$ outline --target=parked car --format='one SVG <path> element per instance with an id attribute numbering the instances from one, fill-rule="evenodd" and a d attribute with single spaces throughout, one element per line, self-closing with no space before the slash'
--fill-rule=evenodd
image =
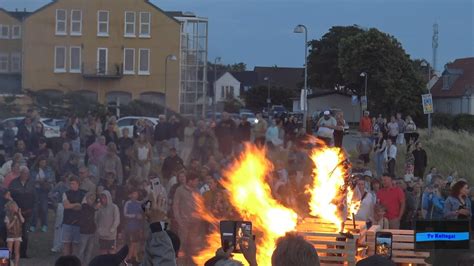
<path id="1" fill-rule="evenodd" d="M 240 118 L 241 117 L 245 115 L 247 117 L 247 121 L 250 122 L 250 123 L 252 126 L 258 123 L 258 120 L 256 116 L 253 112 L 242 112 L 241 110 L 240 114 Z"/>
<path id="2" fill-rule="evenodd" d="M 122 117 L 117 120 L 117 126 L 119 127 L 120 133 L 119 138 L 121 135 L 122 131 L 124 128 L 128 128 L 130 133 L 131 137 L 133 133 L 133 128 L 136 124 L 137 121 L 141 119 L 145 119 L 143 120 L 154 129 L 154 128 L 159 122 L 159 118 L 153 117 L 133 116 L 125 116 L 127 117 Z"/>
<path id="3" fill-rule="evenodd" d="M 40 122 L 41 122 L 44 128 L 44 134 L 46 138 L 53 138 L 60 137 L 60 129 L 64 127 L 66 123 L 66 119 L 41 118 L 40 118 Z M 17 134 L 19 125 L 24 119 L 24 117 L 14 117 L 10 118 L 7 118 L 0 122 L 0 146 L 3 146 L 3 132 L 8 122 L 12 121 L 14 124 L 13 131 L 14 129 L 15 134 Z"/>

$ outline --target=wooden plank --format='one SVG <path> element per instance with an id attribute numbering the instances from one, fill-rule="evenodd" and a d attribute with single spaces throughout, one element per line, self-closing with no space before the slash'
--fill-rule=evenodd
<path id="1" fill-rule="evenodd" d="M 306 240 L 313 244 L 317 244 L 332 245 L 345 246 L 346 244 L 346 242 L 338 241 L 327 241 L 311 240 Z"/>
<path id="2" fill-rule="evenodd" d="M 406 230 L 390 229 L 386 230 L 388 229 L 384 230 L 380 230 L 380 232 L 390 232 L 394 235 L 414 235 L 414 230 Z"/>
<path id="3" fill-rule="evenodd" d="M 329 261 L 346 262 L 355 262 L 355 257 L 344 257 L 332 256 L 328 257 L 322 256 L 318 258 L 320 259 L 318 260 L 323 261 Z"/>
<path id="4" fill-rule="evenodd" d="M 428 252 L 418 252 L 410 250 L 394 250 L 396 249 L 392 250 L 392 253 L 394 257 L 422 257 L 424 258 L 429 257 L 430 253 Z"/>
<path id="5" fill-rule="evenodd" d="M 318 254 L 325 253 L 330 253 L 343 254 L 352 255 L 352 256 L 356 254 L 356 251 L 354 250 L 338 249 L 324 248 L 320 248 L 318 249 L 317 250 Z"/>
<path id="6" fill-rule="evenodd" d="M 391 244 L 393 245 L 392 246 L 394 250 L 398 249 L 399 250 L 414 250 L 414 243 L 399 243 L 395 242 Z"/>
<path id="7" fill-rule="evenodd" d="M 392 258 L 392 260 L 396 263 L 409 263 L 414 264 L 431 265 L 429 264 L 425 263 L 424 259 L 418 258 Z"/>
<path id="8" fill-rule="evenodd" d="M 331 237 L 345 237 L 342 235 L 337 233 L 333 233 L 317 232 L 299 232 L 306 236 L 314 236 Z M 356 239 L 360 237 L 357 235 L 353 235 L 354 239 Z"/>
<path id="9" fill-rule="evenodd" d="M 411 236 L 407 235 L 393 235 L 393 242 L 406 242 L 413 243 L 414 241 L 414 237 L 412 234 Z"/>

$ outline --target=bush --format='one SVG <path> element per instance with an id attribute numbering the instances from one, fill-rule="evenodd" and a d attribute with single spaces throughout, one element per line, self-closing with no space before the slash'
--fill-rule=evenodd
<path id="1" fill-rule="evenodd" d="M 434 113 L 432 116 L 432 123 L 433 127 L 444 128 L 449 129 L 453 129 L 454 123 L 454 116 L 449 114 L 441 113 Z"/>
<path id="2" fill-rule="evenodd" d="M 462 130 L 466 131 L 470 133 L 474 133 L 474 115 L 465 114 L 461 114 L 454 117 L 453 125 L 453 129 L 456 130 Z"/>

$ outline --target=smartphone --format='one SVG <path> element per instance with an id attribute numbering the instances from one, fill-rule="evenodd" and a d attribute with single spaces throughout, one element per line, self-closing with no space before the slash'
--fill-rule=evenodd
<path id="1" fill-rule="evenodd" d="M 10 254 L 8 249 L 6 248 L 0 248 L 0 266 L 10 266 Z"/>
<path id="2" fill-rule="evenodd" d="M 388 258 L 391 259 L 392 255 L 392 244 L 393 236 L 391 232 L 377 232 L 376 235 L 375 253 L 377 254 Z"/>
<path id="3" fill-rule="evenodd" d="M 231 245 L 234 247 L 234 253 L 241 253 L 240 247 L 238 243 L 242 242 L 243 245 L 248 244 L 248 240 L 252 235 L 252 223 L 248 221 L 221 221 L 220 223 L 221 243 L 223 250 L 227 251 Z"/>

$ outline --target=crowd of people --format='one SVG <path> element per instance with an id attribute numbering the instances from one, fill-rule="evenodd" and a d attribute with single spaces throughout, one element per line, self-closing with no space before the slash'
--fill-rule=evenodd
<path id="1" fill-rule="evenodd" d="M 180 121 L 176 116 L 160 116 L 158 124 L 154 127 L 144 119 L 139 119 L 132 130 L 119 128 L 113 115 L 102 117 L 70 118 L 59 138 L 46 139 L 39 115 L 35 110 L 29 110 L 15 135 L 12 124 L 8 125 L 3 134 L 5 154 L 0 173 L 2 191 L 0 200 L 1 210 L 0 214 L 5 223 L 0 223 L 1 238 L 10 250 L 18 266 L 21 258 L 28 258 L 28 235 L 33 232 L 43 233 L 54 229 L 54 242 L 50 244 L 52 252 L 77 256 L 83 266 L 96 261 L 95 255 L 114 256 L 118 248 L 127 243 L 125 260 L 132 263 L 140 261 L 145 265 L 155 265 L 156 251 L 149 246 L 171 246 L 165 260 L 172 263 L 177 256 L 183 265 L 194 265 L 193 258 L 205 244 L 205 236 L 211 230 L 210 226 L 196 215 L 200 199 L 215 217 L 238 217 L 227 200 L 225 188 L 219 183 L 225 169 L 244 148 L 244 143 L 249 142 L 266 147 L 268 159 L 275 165 L 268 178 L 273 197 L 303 216 L 308 213 L 308 196 L 305 192 L 305 186 L 310 183 L 313 166 L 309 157 L 306 132 L 294 117 L 281 117 L 267 120 L 257 113 L 258 122 L 253 126 L 245 116 L 236 121 L 224 112 L 221 120 Z M 353 199 L 362 202 L 355 219 L 387 228 L 413 228 L 415 218 L 472 219 L 472 208 L 467 181 L 453 172 L 444 179 L 433 166 L 427 176 L 428 158 L 419 140 L 413 120 L 409 116 L 404 121 L 399 113 L 388 122 L 381 116 L 372 119 L 367 111 L 359 124 L 361 136 L 357 144 L 358 157 L 353 164 L 354 185 L 357 189 Z M 314 134 L 330 146 L 342 147 L 346 125 L 342 112 L 333 113 L 326 111 L 316 124 L 317 128 Z M 404 173 L 397 170 L 398 154 L 406 152 Z M 146 212 L 146 202 L 151 198 L 154 212 Z M 49 209 L 54 210 L 54 224 L 48 224 Z M 161 223 L 165 215 L 170 223 Z M 371 161 L 376 162 L 373 170 Z"/>

